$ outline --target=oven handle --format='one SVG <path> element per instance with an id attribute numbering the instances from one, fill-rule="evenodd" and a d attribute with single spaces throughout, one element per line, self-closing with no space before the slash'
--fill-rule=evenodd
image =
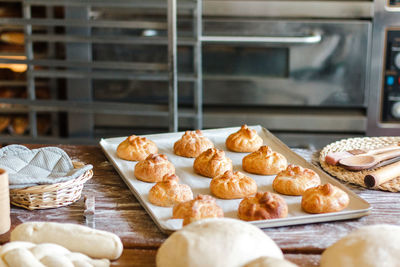
<path id="1" fill-rule="evenodd" d="M 228 43 L 226 42 L 233 43 L 273 43 L 296 44 L 316 44 L 321 42 L 322 38 L 321 34 L 316 33 L 309 36 L 293 37 L 285 37 L 251 36 L 201 36 L 200 40 L 203 42 L 209 42 Z"/>

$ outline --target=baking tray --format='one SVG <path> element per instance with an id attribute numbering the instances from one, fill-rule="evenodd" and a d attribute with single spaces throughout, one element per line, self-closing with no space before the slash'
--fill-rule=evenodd
<path id="1" fill-rule="evenodd" d="M 338 181 L 294 152 L 266 129 L 260 126 L 249 126 L 254 129 L 271 149 L 284 155 L 289 163 L 299 165 L 313 170 L 319 174 L 322 183 L 330 183 L 344 190 L 349 195 L 350 201 L 348 208 L 338 212 L 319 214 L 308 214 L 301 210 L 301 196 L 287 196 L 280 194 L 287 202 L 289 210 L 287 218 L 255 221 L 249 222 L 259 227 L 263 228 L 343 220 L 357 218 L 367 215 L 371 209 L 370 204 L 361 198 Z M 157 225 L 163 232 L 168 233 L 178 230 L 182 227 L 182 219 L 171 219 L 173 208 L 159 207 L 152 204 L 148 201 L 148 192 L 155 183 L 148 183 L 137 180 L 134 175 L 135 162 L 123 160 L 117 157 L 116 148 L 126 137 L 102 139 L 99 144 L 107 157 L 116 169 L 129 188 Z M 211 194 L 209 187 L 210 179 L 194 173 L 193 168 L 194 158 L 179 157 L 173 153 L 173 144 L 182 137 L 183 132 L 172 133 L 144 135 L 157 144 L 160 153 L 165 154 L 174 165 L 176 169 L 176 173 L 180 179 L 180 183 L 188 184 L 192 189 L 194 196 L 198 194 Z M 238 131 L 240 127 L 203 130 L 203 134 L 213 142 L 216 148 L 223 149 L 228 157 L 232 159 L 234 171 L 240 171 L 253 178 L 258 186 L 258 191 L 266 191 L 273 192 L 272 183 L 275 175 L 268 176 L 249 174 L 242 169 L 242 158 L 249 153 L 238 153 L 228 151 L 225 145 L 226 138 L 232 133 Z M 217 198 L 217 202 L 223 209 L 226 217 L 237 218 L 237 208 L 242 199 L 224 200 Z"/>

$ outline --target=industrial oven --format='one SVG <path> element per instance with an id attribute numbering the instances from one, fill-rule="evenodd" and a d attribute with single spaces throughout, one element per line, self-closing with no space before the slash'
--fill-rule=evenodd
<path id="1" fill-rule="evenodd" d="M 378 121 L 376 129 L 383 129 L 382 125 L 397 126 L 395 115 L 380 115 L 372 109 L 396 111 L 395 96 L 378 84 L 392 76 L 398 86 L 395 67 L 388 75 L 377 62 L 384 57 L 384 45 L 380 43 L 387 36 L 395 41 L 398 4 L 394 1 L 277 1 L 251 1 L 205 0 L 199 1 L 178 1 L 177 10 L 177 89 L 179 129 L 198 128 L 200 120 L 202 128 L 228 127 L 243 124 L 260 124 L 272 131 L 291 146 L 322 145 L 339 138 L 385 133 L 372 131 L 372 119 Z M 168 39 L 166 1 L 131 1 L 119 0 L 111 5 L 109 1 L 99 0 L 53 2 L 37 0 L 26 0 L 17 2 L 16 19 L 1 18 L 2 33 L 11 32 L 19 27 L 31 45 L 24 47 L 23 54 L 31 48 L 35 59 L 29 62 L 27 71 L 16 78 L 35 83 L 36 96 L 32 101 L 36 118 L 46 118 L 52 126 L 46 132 L 41 128 L 36 138 L 42 142 L 58 140 L 69 142 L 97 142 L 98 138 L 131 134 L 168 131 L 168 111 L 165 107 L 171 100 L 168 88 L 167 47 Z M 13 118 L 32 110 L 32 105 L 11 105 L 1 109 L 3 114 L 12 113 Z M 2 136 L 17 137 L 10 127 L 3 131 Z M 381 95 L 383 100 L 374 104 L 375 93 Z M 375 84 L 377 70 L 384 78 Z M 23 135 L 30 137 L 32 130 L 29 125 Z M 61 108 L 66 103 L 70 103 L 69 108 Z M 0 89 L 8 88 L 4 82 Z M 392 54 L 391 63 L 396 60 Z"/>

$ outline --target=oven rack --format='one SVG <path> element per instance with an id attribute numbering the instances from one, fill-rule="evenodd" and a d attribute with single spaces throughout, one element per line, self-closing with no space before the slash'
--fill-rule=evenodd
<path id="1" fill-rule="evenodd" d="M 11 134 L 0 134 L 1 142 L 25 142 L 23 141 L 46 143 L 97 143 L 98 139 L 94 138 L 94 114 L 119 114 L 149 117 L 160 117 L 168 121 L 168 131 L 178 131 L 178 118 L 190 118 L 193 122 L 193 128 L 202 129 L 202 84 L 201 63 L 201 1 L 151 0 L 112 0 L 72 0 L 64 1 L 26 0 L 7 0 L 3 2 L 20 3 L 23 17 L 0 18 L 0 29 L 19 29 L 24 31 L 25 41 L 24 51 L 19 53 L 0 51 L 0 63 L 13 64 L 27 64 L 26 80 L 0 80 L 0 87 L 26 87 L 27 99 L 13 98 L 0 98 L 0 103 L 10 104 L 0 108 L 0 114 L 19 114 L 27 113 L 29 117 L 29 135 L 20 136 Z M 94 79 L 111 80 L 163 81 L 168 83 L 169 100 L 167 105 L 108 102 L 93 100 L 92 83 Z M 167 62 L 150 62 L 95 61 L 92 56 L 94 44 L 141 45 L 167 46 L 168 53 Z M 167 21 L 126 20 L 104 19 L 97 17 L 94 9 L 111 7 L 136 10 L 145 9 L 166 9 Z M 167 36 L 163 37 L 93 35 L 92 31 L 99 28 L 112 29 L 141 30 L 146 29 L 166 31 Z M 177 75 L 177 46 L 193 46 L 193 67 L 194 73 Z M 178 81 L 194 83 L 194 104 L 192 108 L 178 108 L 177 93 Z M 192 15 L 193 36 L 177 38 L 177 11 Z M 48 112 L 52 114 L 52 136 L 38 136 L 37 125 L 37 115 L 41 112 Z M 36 99 L 36 87 L 46 85 L 51 87 L 51 98 L 47 100 Z M 60 124 L 57 115 L 60 111 L 68 115 L 67 126 L 68 132 L 66 137 L 60 137 Z M 60 101 L 57 81 L 61 79 L 66 82 L 68 97 Z M 38 43 L 45 43 L 48 49 L 44 54 L 39 54 L 33 47 Z M 40 7 L 45 9 L 45 17 L 36 17 L 31 9 Z M 57 58 L 58 44 L 64 45 L 65 58 Z M 61 18 L 55 14 L 57 8 L 62 8 L 65 16 Z M 13 55 L 25 56 L 25 59 L 11 59 L 6 57 Z"/>

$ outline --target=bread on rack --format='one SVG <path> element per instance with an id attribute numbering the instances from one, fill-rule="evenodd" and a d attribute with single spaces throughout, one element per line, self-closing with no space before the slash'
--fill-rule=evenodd
<path id="1" fill-rule="evenodd" d="M 257 193 L 257 185 L 255 181 L 251 177 L 247 176 L 242 173 L 238 171 L 235 172 L 231 171 L 226 171 L 226 172 L 213 178 L 210 183 L 210 189 L 213 194 L 219 198 L 224 199 L 234 199 L 241 198 Z"/>
<path id="2" fill-rule="evenodd" d="M 288 207 L 285 201 L 282 197 L 277 194 L 268 192 L 258 192 L 255 196 L 247 197 L 242 200 L 239 205 L 238 212 L 238 217 L 243 220 L 247 221 L 264 220 L 282 218 L 287 217 L 288 211 Z"/>
<path id="3" fill-rule="evenodd" d="M 216 148 L 211 148 L 201 153 L 195 160 L 193 166 L 195 172 L 203 176 L 212 178 L 229 170 L 232 170 L 232 160 L 227 157 L 226 156 L 224 151 Z"/>
<path id="4" fill-rule="evenodd" d="M 226 147 L 230 150 L 236 152 L 253 152 L 259 149 L 259 148 L 263 143 L 263 139 L 257 134 L 256 130 L 248 128 L 246 124 L 242 125 L 240 130 L 228 136 L 225 143 L 226 143 Z"/>
<path id="5" fill-rule="evenodd" d="M 273 186 L 274 190 L 281 194 L 290 195 L 301 195 L 308 189 L 320 185 L 321 181 L 319 175 L 312 170 L 297 165 L 289 164 L 286 169 L 278 173 L 273 182 Z"/>
<path id="6" fill-rule="evenodd" d="M 117 150 L 117 156 L 122 159 L 132 161 L 137 161 L 144 160 L 149 154 L 153 154 L 158 153 L 158 149 L 155 143 L 145 137 L 140 137 L 135 135 L 131 135 L 118 145 Z"/>
<path id="7" fill-rule="evenodd" d="M 149 191 L 149 201 L 153 204 L 158 206 L 167 207 L 171 207 L 179 203 L 191 200 L 193 199 L 193 194 L 191 188 L 187 185 L 178 183 L 179 179 L 175 174 L 166 174 L 161 182 L 157 182 Z"/>
<path id="8" fill-rule="evenodd" d="M 348 194 L 339 188 L 328 183 L 326 184 L 317 186 L 309 189 L 305 191 L 302 197 L 301 206 L 303 210 L 309 213 L 325 213 L 341 211 L 347 207 L 349 203 L 349 198 Z"/>
<path id="9" fill-rule="evenodd" d="M 265 145 L 260 147 L 257 151 L 253 152 L 242 159 L 242 166 L 244 170 L 250 173 L 262 175 L 273 175 L 283 170 L 287 167 L 287 159 L 281 154 L 273 151 L 267 146 Z"/>
<path id="10" fill-rule="evenodd" d="M 0 98 L 14 98 L 15 96 L 15 90 L 14 90 L 10 88 L 0 88 Z M 12 104 L 4 103 L 0 103 L 0 108 L 8 108 L 12 106 Z"/>
<path id="11" fill-rule="evenodd" d="M 210 148 L 214 148 L 214 144 L 206 137 L 202 135 L 204 134 L 199 130 L 194 131 L 187 131 L 182 135 L 181 139 L 177 140 L 174 144 L 174 152 L 176 155 L 190 158 L 194 158 L 198 156 L 203 152 Z"/>
<path id="12" fill-rule="evenodd" d="M 169 161 L 166 155 L 160 154 L 149 154 L 145 160 L 140 161 L 135 165 L 134 174 L 137 179 L 145 182 L 149 182 L 153 183 L 162 181 L 165 175 L 175 174 L 175 168 L 173 164 Z"/>
<path id="13" fill-rule="evenodd" d="M 28 118 L 25 116 L 15 116 L 12 121 L 12 129 L 14 134 L 20 135 L 24 134 L 28 128 L 29 124 Z"/>
<path id="14" fill-rule="evenodd" d="M 183 219 L 183 226 L 202 219 L 209 218 L 220 218 L 225 216 L 221 207 L 217 205 L 216 200 L 212 196 L 199 194 L 192 200 L 184 202 L 178 204 L 173 207 L 173 214 L 172 218 L 177 219 Z"/>
<path id="15" fill-rule="evenodd" d="M 8 115 L 3 115 L 5 116 L 0 116 L 0 133 L 6 129 L 9 125 L 11 122 L 11 117 Z"/>

